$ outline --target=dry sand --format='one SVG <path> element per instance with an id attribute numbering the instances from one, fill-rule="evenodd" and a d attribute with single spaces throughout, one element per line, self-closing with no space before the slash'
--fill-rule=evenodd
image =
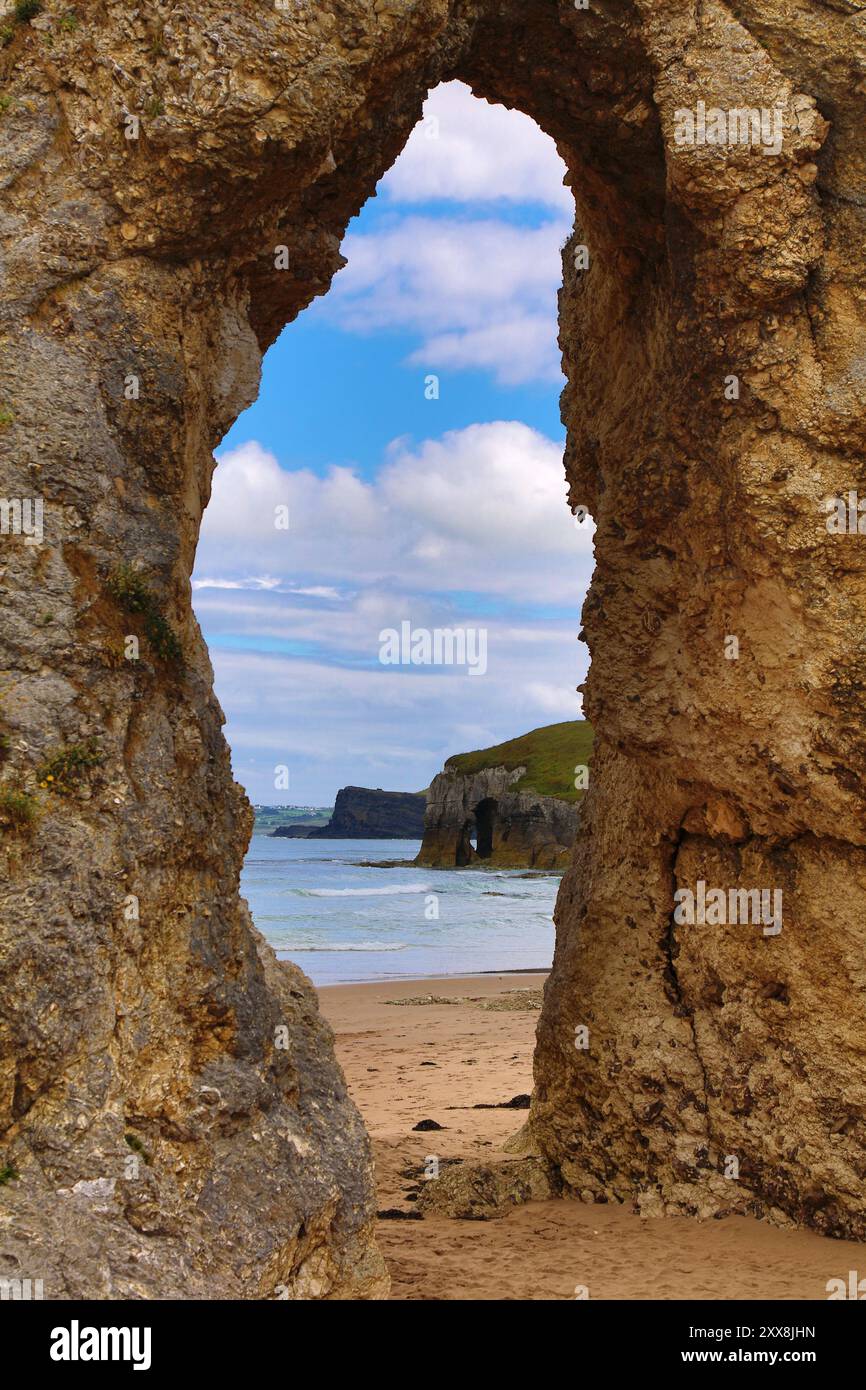
<path id="1" fill-rule="evenodd" d="M 432 1217 L 421 1220 L 380 1219 L 377 1235 L 392 1275 L 392 1299 L 494 1299 L 543 1300 L 574 1299 L 576 1286 L 584 1285 L 593 1299 L 827 1299 L 826 1282 L 866 1265 L 864 1247 L 745 1218 L 700 1223 L 687 1219 L 643 1219 L 625 1207 L 558 1200 L 530 1203 L 497 1220 L 481 1222 Z M 372 1136 L 376 1158 L 379 1208 L 411 1211 L 427 1155 L 481 1162 L 510 1157 L 501 1147 L 526 1119 L 525 1109 L 471 1109 L 476 1103 L 499 1103 L 530 1091 L 533 1041 L 538 998 L 544 975 L 500 975 L 326 987 L 319 991 L 322 1010 L 336 1031 L 338 1055 L 353 1096 Z M 432 996 L 468 1002 L 391 1005 L 386 1001 Z M 426 1118 L 445 1126 L 441 1131 L 413 1132 L 413 1126 Z"/>

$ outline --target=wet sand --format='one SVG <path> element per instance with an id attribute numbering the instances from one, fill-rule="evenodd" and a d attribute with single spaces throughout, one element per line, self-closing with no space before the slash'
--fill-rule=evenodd
<path id="1" fill-rule="evenodd" d="M 423 1220 L 379 1219 L 378 1241 L 391 1270 L 393 1300 L 574 1299 L 583 1287 L 593 1299 L 827 1299 L 826 1282 L 866 1265 L 866 1247 L 739 1217 L 699 1222 L 684 1218 L 643 1219 L 627 1207 L 555 1199 L 514 1208 L 505 1218 L 480 1222 L 429 1216 Z M 527 1118 L 525 1109 L 471 1109 L 475 1104 L 496 1105 L 531 1091 L 531 1060 L 543 974 L 507 974 L 325 987 L 319 991 L 322 1010 L 336 1031 L 338 1056 L 374 1143 L 379 1209 L 412 1212 L 428 1157 L 480 1162 L 510 1158 L 502 1146 Z M 386 1001 L 431 997 L 463 1002 L 392 1004 Z M 424 1119 L 444 1126 L 441 1130 L 412 1131 Z"/>

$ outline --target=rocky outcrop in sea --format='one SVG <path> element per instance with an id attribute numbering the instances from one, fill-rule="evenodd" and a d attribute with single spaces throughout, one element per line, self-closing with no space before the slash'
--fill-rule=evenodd
<path id="1" fill-rule="evenodd" d="M 366 839 L 418 839 L 423 835 L 426 800 L 425 794 L 396 792 L 350 786 L 338 791 L 331 821 L 325 827 L 281 826 L 272 831 L 272 837 L 285 838 Z"/>
<path id="2" fill-rule="evenodd" d="M 463 867 L 474 864 L 550 869 L 566 866 L 578 827 L 579 805 L 527 790 L 513 790 L 527 769 L 494 767 L 466 775 L 448 767 L 432 781 L 428 796 L 422 845 L 416 863 L 429 867 Z"/>

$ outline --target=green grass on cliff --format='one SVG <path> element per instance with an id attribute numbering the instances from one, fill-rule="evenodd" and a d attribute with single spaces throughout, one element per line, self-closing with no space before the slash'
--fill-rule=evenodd
<path id="1" fill-rule="evenodd" d="M 593 746 L 593 730 L 588 721 L 574 720 L 538 728 L 519 737 L 489 748 L 454 756 L 448 759 L 445 766 L 462 774 L 472 774 L 492 767 L 503 766 L 510 770 L 523 765 L 527 771 L 512 787 L 518 791 L 534 790 L 540 794 L 570 801 L 580 801 L 584 792 L 575 788 L 575 766 L 588 764 Z"/>

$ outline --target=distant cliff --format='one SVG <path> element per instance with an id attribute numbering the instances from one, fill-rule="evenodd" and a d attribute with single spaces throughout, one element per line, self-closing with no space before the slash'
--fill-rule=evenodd
<path id="1" fill-rule="evenodd" d="M 502 867 L 565 868 L 578 827 L 581 789 L 576 786 L 578 768 L 586 767 L 592 744 L 592 728 L 584 721 L 570 721 L 540 729 L 492 748 L 451 758 L 430 786 L 422 845 L 416 863 L 429 867 L 460 867 L 482 862 Z"/>
<path id="2" fill-rule="evenodd" d="M 297 826 L 277 828 L 273 836 L 297 838 L 360 839 L 420 839 L 423 833 L 426 799 L 425 794 L 394 792 L 350 786 L 338 791 L 331 820 L 326 826 L 308 829 Z"/>

